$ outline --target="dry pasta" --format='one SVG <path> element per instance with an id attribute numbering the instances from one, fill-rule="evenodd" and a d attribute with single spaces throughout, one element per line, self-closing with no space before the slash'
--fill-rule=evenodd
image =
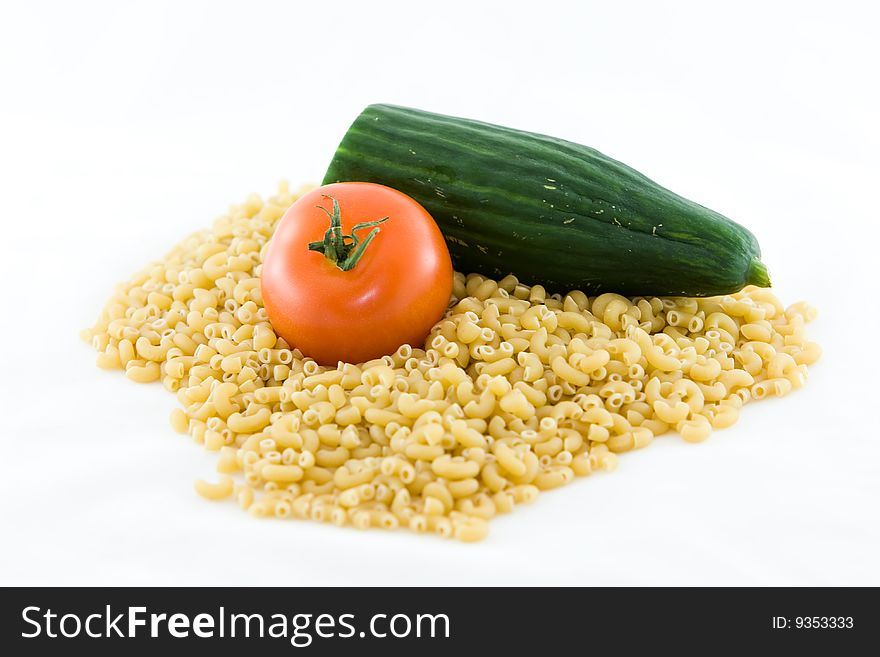
<path id="1" fill-rule="evenodd" d="M 688 442 L 704 441 L 713 430 L 733 425 L 747 402 L 798 390 L 822 351 L 805 337 L 804 327 L 817 312 L 803 301 L 784 308 L 768 290 L 753 288 L 719 298 L 627 298 L 611 293 L 592 298 L 579 291 L 550 296 L 541 286 L 527 287 L 510 274 L 500 281 L 456 272 L 450 308 L 421 346 L 402 345 L 395 353 L 365 364 L 341 363 L 335 368 L 320 367 L 274 333 L 262 304 L 259 281 L 262 254 L 278 220 L 298 196 L 283 183 L 266 203 L 254 194 L 116 289 L 94 327 L 82 333 L 98 352 L 98 367 L 122 370 L 136 382 L 161 381 L 181 402 L 170 416 L 173 428 L 218 453 L 218 483 L 196 481 L 196 492 L 209 499 L 231 498 L 253 515 L 311 519 L 362 528 L 405 528 L 473 542 L 487 536 L 487 520 L 581 476 L 614 468 L 618 453 L 646 446 L 657 436 L 674 429 Z"/>

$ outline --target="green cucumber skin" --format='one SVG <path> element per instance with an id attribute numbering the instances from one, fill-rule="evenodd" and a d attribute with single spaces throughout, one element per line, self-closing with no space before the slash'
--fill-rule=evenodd
<path id="1" fill-rule="evenodd" d="M 323 183 L 358 181 L 381 183 L 411 196 L 429 211 L 445 236 L 455 268 L 466 273 L 475 272 L 496 278 L 512 273 L 524 284 L 540 284 L 553 293 L 579 289 L 589 294 L 615 292 L 626 295 L 710 296 L 735 292 L 748 284 L 769 285 L 757 241 L 749 231 L 718 213 L 670 192 L 636 171 L 588 147 L 547 136 L 380 103 L 366 108 L 350 127 L 327 170 Z"/>

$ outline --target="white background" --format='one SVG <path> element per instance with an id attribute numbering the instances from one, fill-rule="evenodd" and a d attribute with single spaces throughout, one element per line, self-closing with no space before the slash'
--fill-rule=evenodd
<path id="1" fill-rule="evenodd" d="M 878 47 L 875 3 L 453 2 L 3 2 L 0 17 L 0 153 L 2 308 L 0 584 L 336 585 L 341 584 L 880 584 L 878 509 L 880 476 L 876 389 L 878 305 Z M 805 388 L 787 398 L 747 407 L 739 424 L 694 447 L 671 435 L 621 459 L 618 472 L 582 480 L 492 522 L 489 540 L 473 546 L 402 532 L 359 532 L 311 523 L 255 520 L 231 504 L 212 504 L 195 496 L 191 480 L 212 474 L 214 457 L 168 428 L 167 417 L 177 401 L 158 385 L 138 386 L 93 366 L 94 353 L 78 339 L 78 330 L 92 323 L 113 286 L 252 191 L 272 192 L 278 179 L 319 182 L 340 137 L 364 105 L 391 102 L 543 132 L 597 147 L 670 187 L 743 223 L 759 236 L 777 293 L 786 303 L 808 298 L 821 315 L 810 331 L 826 350 Z"/>

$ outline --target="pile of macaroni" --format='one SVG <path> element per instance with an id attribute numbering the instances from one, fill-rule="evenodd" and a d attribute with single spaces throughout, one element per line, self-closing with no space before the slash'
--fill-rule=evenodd
<path id="1" fill-rule="evenodd" d="M 563 297 L 520 284 L 512 275 L 499 281 L 456 273 L 451 307 L 420 348 L 403 345 L 397 352 L 366 363 L 322 367 L 274 334 L 261 300 L 259 279 L 262 254 L 278 220 L 299 195 L 283 185 L 265 204 L 256 194 L 177 246 L 167 256 L 117 288 L 95 326 L 83 334 L 98 351 L 98 367 L 120 369 L 135 382 L 160 381 L 182 404 L 170 414 L 173 427 L 219 454 L 217 482 L 196 481 L 196 491 L 209 499 L 233 498 L 255 516 L 305 518 L 358 527 L 407 528 L 471 542 L 486 537 L 488 520 L 580 476 L 614 468 L 618 453 L 647 446 L 655 437 L 674 429 L 688 442 L 703 441 L 713 429 L 732 426 L 746 402 L 785 395 L 804 384 L 808 368 L 820 355 L 818 344 L 806 340 L 804 327 L 816 314 L 805 302 L 784 308 L 767 289 L 748 288 L 734 295 L 712 298 L 627 298 L 611 293 L 592 298 L 577 290 Z"/>

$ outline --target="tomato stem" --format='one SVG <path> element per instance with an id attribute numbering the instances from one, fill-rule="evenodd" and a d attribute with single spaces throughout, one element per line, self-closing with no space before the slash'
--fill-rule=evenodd
<path id="1" fill-rule="evenodd" d="M 358 223 L 353 227 L 350 236 L 342 232 L 340 207 L 336 198 L 328 195 L 322 195 L 332 201 L 332 212 L 321 205 L 315 206 L 330 217 L 330 226 L 325 233 L 322 240 L 312 242 L 307 245 L 309 250 L 323 253 L 327 259 L 335 263 L 337 267 L 343 271 L 348 271 L 355 267 L 370 243 L 380 231 L 378 225 L 388 220 L 388 216 L 373 221 Z M 362 242 L 356 233 L 357 230 L 376 226 Z"/>

